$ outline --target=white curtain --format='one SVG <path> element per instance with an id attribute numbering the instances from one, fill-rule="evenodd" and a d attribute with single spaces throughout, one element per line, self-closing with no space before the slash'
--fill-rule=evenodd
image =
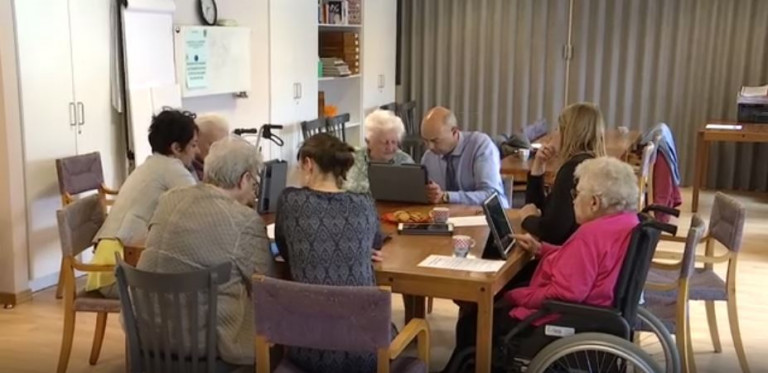
<path id="1" fill-rule="evenodd" d="M 768 83 L 768 0 L 573 0 L 573 19 L 569 22 L 570 0 L 412 0 L 403 2 L 403 48 L 401 56 L 404 98 L 418 101 L 417 114 L 438 103 L 453 108 L 466 128 L 480 130 L 490 134 L 509 133 L 543 116 L 553 125 L 564 102 L 595 101 L 603 109 L 609 127 L 624 126 L 643 131 L 661 121 L 668 123 L 674 131 L 685 182 L 692 180 L 696 130 L 709 119 L 736 119 L 736 93 L 741 85 L 760 85 Z M 768 190 L 768 144 L 717 144 L 710 152 L 709 185 L 717 188 Z M 572 58 L 566 62 L 564 54 L 568 40 L 569 26 L 572 33 Z"/>

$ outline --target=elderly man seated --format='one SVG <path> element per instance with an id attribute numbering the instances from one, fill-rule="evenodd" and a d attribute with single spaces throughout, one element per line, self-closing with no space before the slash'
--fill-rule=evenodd
<path id="1" fill-rule="evenodd" d="M 636 177 L 630 165 L 610 157 L 602 157 L 583 161 L 576 169 L 575 176 L 578 182 L 574 191 L 573 211 L 580 226 L 561 247 L 541 242 L 527 234 L 515 236 L 520 246 L 542 259 L 528 286 L 511 290 L 494 306 L 494 340 L 510 332 L 517 323 L 536 312 L 547 299 L 607 307 L 612 305 L 615 287 L 633 230 L 639 223 L 636 210 L 638 197 Z M 456 329 L 456 347 L 448 366 L 453 368 L 460 363 L 456 361 L 461 350 L 474 345 L 477 311 L 460 316 Z M 547 316 L 533 322 L 534 327 L 553 320 L 556 316 Z"/>
<path id="2" fill-rule="evenodd" d="M 199 130 L 198 141 L 198 153 L 192 163 L 193 172 L 197 177 L 198 181 L 202 181 L 204 176 L 204 164 L 210 148 L 212 144 L 226 137 L 229 133 L 229 125 L 224 117 L 214 114 L 207 114 L 197 117 L 196 122 Z"/>
<path id="3" fill-rule="evenodd" d="M 193 186 L 173 189 L 162 196 L 151 222 L 146 247 L 136 267 L 143 270 L 164 273 L 173 273 L 193 271 L 213 267 L 224 262 L 232 262 L 232 273 L 229 281 L 219 287 L 217 332 L 218 336 L 218 351 L 225 371 L 231 371 L 237 366 L 253 366 L 254 359 L 253 348 L 253 308 L 248 289 L 253 273 L 274 275 L 275 270 L 264 223 L 252 206 L 254 202 L 258 173 L 262 165 L 259 154 L 255 147 L 240 138 L 232 137 L 214 143 L 206 160 L 203 183 Z"/>
<path id="4" fill-rule="evenodd" d="M 480 132 L 461 131 L 458 127 L 456 116 L 445 107 L 435 107 L 429 111 L 422 122 L 421 135 L 429 148 L 422 158 L 422 164 L 426 166 L 430 181 L 427 187 L 427 194 L 432 203 L 443 203 L 479 205 L 496 191 L 499 195 L 503 204 L 507 204 L 500 174 L 500 156 L 497 148 L 489 136 Z"/>
<path id="5" fill-rule="evenodd" d="M 368 176 L 368 163 L 373 162 L 400 164 L 414 163 L 411 156 L 399 149 L 399 144 L 405 132 L 403 121 L 391 111 L 381 110 L 376 110 L 366 117 L 364 124 L 366 146 L 356 150 L 354 154 L 354 165 L 349 171 L 345 188 L 349 191 L 359 193 L 370 193 L 370 186 Z"/>

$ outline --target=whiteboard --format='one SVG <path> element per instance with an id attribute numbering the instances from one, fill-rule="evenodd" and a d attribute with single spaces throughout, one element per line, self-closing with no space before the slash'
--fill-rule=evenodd
<path id="1" fill-rule="evenodd" d="M 181 87 L 181 97 L 193 97 L 231 93 L 246 92 L 250 90 L 251 74 L 251 53 L 250 28 L 240 27 L 176 26 L 174 30 L 174 44 L 177 82 Z M 202 64 L 191 65 L 192 61 L 197 61 L 198 56 Z M 195 45 L 194 41 L 202 41 Z"/>

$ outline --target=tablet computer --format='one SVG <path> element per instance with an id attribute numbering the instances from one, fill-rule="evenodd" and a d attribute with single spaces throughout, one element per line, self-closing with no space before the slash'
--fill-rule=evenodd
<path id="1" fill-rule="evenodd" d="M 278 198 L 286 186 L 288 169 L 286 161 L 272 160 L 265 163 L 260 175 L 260 189 L 258 195 L 257 211 L 261 214 L 276 212 Z"/>
<path id="2" fill-rule="evenodd" d="M 505 211 L 502 206 L 499 194 L 495 193 L 483 202 L 483 210 L 490 229 L 490 235 L 483 254 L 483 258 L 494 258 L 507 259 L 508 255 L 516 244 L 516 240 L 512 237 L 513 231 Z"/>
<path id="3" fill-rule="evenodd" d="M 426 204 L 430 203 L 427 197 L 426 186 L 428 179 L 426 169 L 423 165 L 413 164 L 406 164 L 398 165 L 386 163 L 369 163 L 368 172 L 371 194 L 376 201 L 399 202 Z"/>

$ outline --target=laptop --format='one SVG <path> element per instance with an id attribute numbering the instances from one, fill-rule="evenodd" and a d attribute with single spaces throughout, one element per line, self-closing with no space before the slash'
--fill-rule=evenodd
<path id="1" fill-rule="evenodd" d="M 266 162 L 260 176 L 261 186 L 258 195 L 257 211 L 261 214 L 276 212 L 278 199 L 280 195 L 286 186 L 288 167 L 286 161 L 273 160 Z"/>
<path id="2" fill-rule="evenodd" d="M 513 231 L 498 194 L 496 192 L 483 202 L 483 209 L 490 229 L 490 233 L 482 257 L 488 259 L 507 259 L 508 255 L 514 247 L 516 243 L 515 239 L 511 237 Z"/>
<path id="3" fill-rule="evenodd" d="M 423 165 L 413 164 L 407 164 L 397 165 L 386 163 L 369 163 L 368 172 L 371 194 L 376 201 L 413 203 L 420 204 L 429 204 L 426 191 L 426 187 L 428 180 L 426 169 Z"/>

